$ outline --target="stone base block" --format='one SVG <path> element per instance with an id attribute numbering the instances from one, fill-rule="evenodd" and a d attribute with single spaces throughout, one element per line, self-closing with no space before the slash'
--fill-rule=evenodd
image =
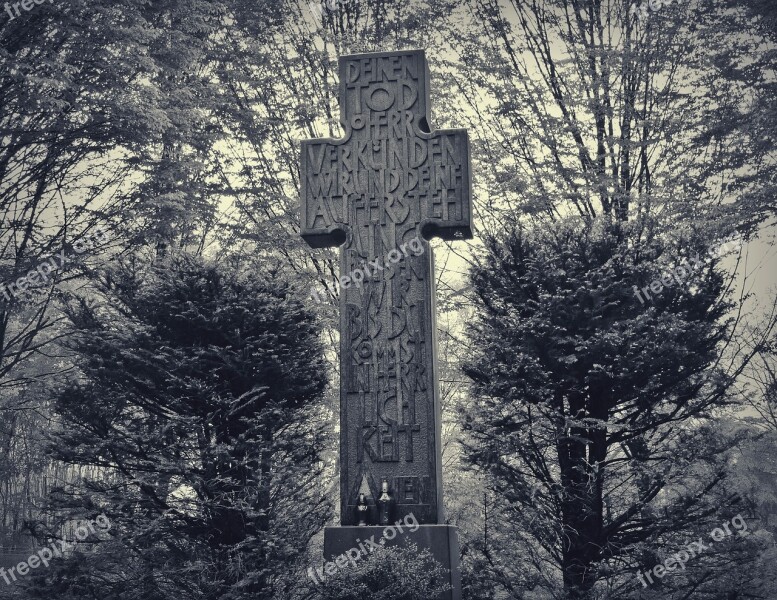
<path id="1" fill-rule="evenodd" d="M 349 550 L 358 549 L 361 543 L 362 547 L 369 547 L 365 540 L 373 540 L 375 544 L 385 539 L 384 545 L 388 547 L 395 546 L 404 546 L 411 542 L 415 544 L 419 550 L 428 549 L 432 555 L 449 573 L 449 580 L 452 590 L 431 600 L 461 600 L 461 580 L 457 528 L 449 525 L 418 525 L 416 531 L 410 531 L 404 522 L 399 522 L 404 532 L 400 533 L 396 527 L 368 526 L 345 526 L 324 528 L 324 560 L 334 562 L 338 556 L 346 556 Z M 388 529 L 394 529 L 395 536 L 391 539 L 392 534 Z M 349 568 L 352 563 L 345 563 L 343 568 Z M 343 559 L 339 562 L 343 564 Z"/>

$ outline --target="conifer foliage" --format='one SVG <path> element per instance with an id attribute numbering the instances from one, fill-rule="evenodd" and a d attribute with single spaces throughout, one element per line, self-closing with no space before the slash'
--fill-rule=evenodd
<path id="1" fill-rule="evenodd" d="M 97 551 L 103 555 L 80 574 L 81 582 L 103 598 L 274 598 L 310 539 L 329 517 L 330 505 L 317 490 L 322 433 L 311 413 L 327 382 L 317 324 L 279 273 L 248 274 L 191 260 L 176 260 L 169 267 L 140 274 L 123 270 L 107 288 L 112 304 L 73 301 L 68 312 L 74 328 L 69 344 L 79 358 L 80 375 L 58 396 L 57 409 L 63 428 L 53 447 L 55 457 L 70 464 L 97 466 L 101 474 L 75 490 L 62 490 L 60 508 L 103 511 L 111 519 L 113 540 Z M 79 597 L 80 590 L 65 586 L 57 591 L 60 597 Z M 76 581 L 77 563 L 69 564 L 67 581 Z"/>
<path id="2" fill-rule="evenodd" d="M 467 460 L 486 475 L 503 520 L 490 547 L 482 548 L 487 572 L 507 589 L 536 588 L 570 599 L 594 598 L 609 588 L 612 598 L 643 598 L 639 574 L 652 568 L 686 540 L 704 536 L 742 507 L 731 504 L 727 476 L 727 452 L 737 438 L 717 435 L 710 417 L 728 401 L 732 376 L 717 362 L 730 330 L 724 280 L 713 261 L 695 271 L 684 285 L 673 285 L 644 305 L 636 298 L 633 286 L 644 286 L 699 247 L 660 243 L 633 245 L 627 228 L 565 222 L 547 233 L 514 232 L 487 244 L 486 258 L 471 275 L 479 313 L 470 330 L 473 347 L 466 373 L 473 379 L 474 399 L 462 408 L 461 421 L 470 438 L 465 444 Z M 691 590 L 754 589 L 744 566 L 754 550 L 744 536 L 719 556 L 712 550 L 649 590 L 662 598 L 685 598 Z M 514 577 L 504 552 L 510 546 L 527 569 Z"/>

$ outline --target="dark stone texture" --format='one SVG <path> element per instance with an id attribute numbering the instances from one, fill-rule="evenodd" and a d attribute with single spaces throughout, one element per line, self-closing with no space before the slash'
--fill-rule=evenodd
<path id="1" fill-rule="evenodd" d="M 356 540 L 382 535 L 383 527 L 357 526 L 359 493 L 365 493 L 368 509 L 360 513 L 370 525 L 378 522 L 381 481 L 387 480 L 391 502 L 384 502 L 383 513 L 390 512 L 391 522 L 404 521 L 412 514 L 420 529 L 397 536 L 392 543 L 403 544 L 411 540 L 429 551 L 449 571 L 454 591 L 443 598 L 459 600 L 461 592 L 456 529 L 443 524 L 440 394 L 438 388 L 434 261 L 429 239 L 459 240 L 472 238 L 470 147 L 466 129 L 430 130 L 429 69 L 423 49 L 342 56 L 339 61 L 342 138 L 305 140 L 301 145 L 301 235 L 313 248 L 340 247 L 340 476 L 341 526 L 325 530 L 325 556 L 337 555 L 358 545 Z"/>
<path id="2" fill-rule="evenodd" d="M 344 138 L 305 140 L 301 147 L 301 236 L 313 247 L 340 246 L 340 340 L 340 460 L 341 524 L 356 525 L 359 493 L 364 491 L 373 514 L 383 478 L 388 480 L 397 520 L 411 513 L 424 525 L 444 522 L 442 497 L 440 412 L 436 358 L 435 291 L 432 249 L 427 240 L 436 236 L 448 240 L 472 238 L 469 140 L 465 129 L 429 131 L 429 69 L 423 50 L 342 56 L 340 60 L 340 104 Z"/>

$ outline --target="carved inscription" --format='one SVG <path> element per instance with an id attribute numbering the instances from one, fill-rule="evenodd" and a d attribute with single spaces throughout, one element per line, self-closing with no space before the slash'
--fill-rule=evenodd
<path id="1" fill-rule="evenodd" d="M 431 249 L 425 240 L 420 255 L 400 251 L 418 236 L 462 239 L 471 237 L 471 192 L 468 137 L 465 130 L 429 131 L 427 111 L 429 92 L 428 68 L 423 51 L 344 56 L 339 60 L 341 119 L 345 134 L 341 140 L 310 140 L 302 142 L 301 163 L 302 236 L 315 248 L 341 244 L 340 273 L 346 275 L 369 264 L 380 265 L 361 284 L 341 288 L 341 501 L 343 525 L 355 524 L 354 510 L 360 488 L 366 480 L 373 500 L 380 494 L 377 485 L 384 477 L 392 483 L 400 518 L 412 511 L 422 523 L 436 523 L 441 516 L 439 418 L 435 369 L 434 286 Z"/>

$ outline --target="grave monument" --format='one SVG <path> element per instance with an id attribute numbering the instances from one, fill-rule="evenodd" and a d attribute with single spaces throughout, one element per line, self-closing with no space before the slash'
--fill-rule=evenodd
<path id="1" fill-rule="evenodd" d="M 467 132 L 461 129 L 430 130 L 429 71 L 424 51 L 414 50 L 342 56 L 339 65 L 342 138 L 304 140 L 301 149 L 301 235 L 312 248 L 340 247 L 340 470 L 341 526 L 325 529 L 324 555 L 327 560 L 357 546 L 357 540 L 380 539 L 383 526 L 413 516 L 421 525 L 415 533 L 403 533 L 388 544 L 413 542 L 429 551 L 450 571 L 452 591 L 443 597 L 449 600 L 461 598 L 456 528 L 444 524 L 442 493 L 440 408 L 436 364 L 435 287 L 433 254 L 428 240 L 436 236 L 448 241 L 472 238 L 470 156 Z"/>

